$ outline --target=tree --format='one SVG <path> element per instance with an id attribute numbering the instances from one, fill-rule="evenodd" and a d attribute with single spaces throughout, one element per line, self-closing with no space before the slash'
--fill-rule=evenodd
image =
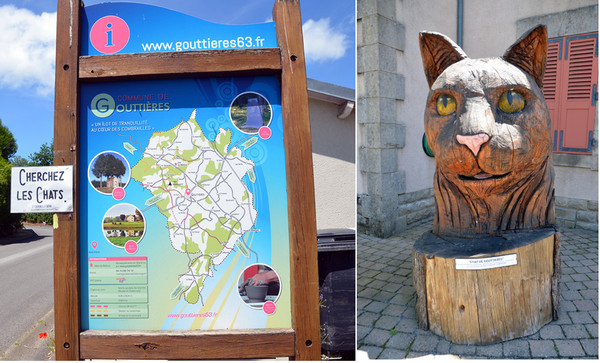
<path id="1" fill-rule="evenodd" d="M 102 187 L 102 178 L 105 174 L 106 164 L 106 155 L 108 154 L 102 154 L 97 157 L 97 158 L 91 171 L 92 171 L 93 175 L 100 179 L 100 187 Z"/>
<path id="2" fill-rule="evenodd" d="M 0 156 L 6 160 L 10 159 L 17 151 L 17 144 L 15 139 L 11 131 L 7 127 L 3 125 L 0 118 Z"/>
<path id="3" fill-rule="evenodd" d="M 53 165 L 53 139 L 50 144 L 46 143 L 42 144 L 39 151 L 29 155 L 30 166 L 49 166 Z"/>
<path id="4" fill-rule="evenodd" d="M 20 214 L 10 214 L 10 196 L 11 174 L 11 165 L 8 160 L 10 158 L 17 152 L 17 144 L 12 133 L 0 120 L 0 235 L 10 235 L 16 230 L 21 227 Z"/>
<path id="5" fill-rule="evenodd" d="M 143 215 L 142 214 L 140 210 L 138 209 L 136 209 L 135 212 L 136 217 L 136 221 L 144 221 Z"/>
<path id="6" fill-rule="evenodd" d="M 14 166 L 21 167 L 25 167 L 30 166 L 30 162 L 26 159 L 25 158 L 18 155 L 14 155 L 10 160 L 11 165 Z"/>
<path id="7" fill-rule="evenodd" d="M 111 177 L 120 177 L 126 173 L 126 168 L 122 161 L 116 157 L 112 154 L 100 154 L 97 158 L 91 171 L 98 178 L 100 178 L 101 184 L 100 186 L 102 187 L 102 178 L 104 175 L 107 179 Z"/>
<path id="8" fill-rule="evenodd" d="M 111 171 L 110 169 L 111 175 L 121 178 L 119 177 L 123 176 L 126 172 L 126 168 L 123 162 L 115 157 L 114 156 L 114 160 L 111 161 Z"/>
<path id="9" fill-rule="evenodd" d="M 53 165 L 53 139 L 50 144 L 46 143 L 42 144 L 39 151 L 36 152 L 29 155 L 27 159 L 21 156 L 17 155 L 12 156 L 9 161 L 14 166 L 24 167 L 29 166 L 49 166 Z"/>
<path id="10" fill-rule="evenodd" d="M 104 174 L 108 177 L 115 177 L 119 178 L 125 174 L 126 170 L 125 166 L 121 160 L 111 154 L 107 154 L 106 165 Z"/>

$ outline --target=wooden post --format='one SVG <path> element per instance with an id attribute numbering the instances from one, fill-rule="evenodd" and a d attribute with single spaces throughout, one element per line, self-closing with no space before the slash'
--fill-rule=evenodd
<path id="1" fill-rule="evenodd" d="M 54 165 L 73 165 L 73 187 L 75 196 L 79 194 L 78 136 L 79 104 L 78 81 L 78 66 L 80 38 L 80 4 L 78 0 L 58 0 L 57 9 L 57 29 L 55 89 Z M 78 198 L 74 197 L 73 213 L 58 213 L 58 225 L 54 232 L 54 295 L 56 360 L 79 360 L 80 303 L 79 296 L 79 252 L 78 217 L 79 209 Z"/>
<path id="2" fill-rule="evenodd" d="M 320 330 L 318 293 L 317 239 L 311 142 L 305 62 L 300 7 L 299 0 L 276 0 L 273 11 L 279 48 L 281 49 L 282 75 L 282 114 L 285 133 L 286 171 L 288 175 L 288 213 L 290 232 L 290 249 L 292 309 L 293 326 L 296 333 L 296 360 L 320 360 Z M 292 206 L 303 205 L 304 213 L 298 213 Z"/>

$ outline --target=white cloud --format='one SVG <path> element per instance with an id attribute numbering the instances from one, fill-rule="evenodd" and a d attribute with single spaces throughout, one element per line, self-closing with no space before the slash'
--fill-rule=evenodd
<path id="1" fill-rule="evenodd" d="M 338 59 L 344 56 L 348 44 L 347 35 L 333 28 L 330 24 L 330 18 L 322 18 L 316 21 L 310 19 L 303 24 L 302 28 L 303 32 L 305 56 L 308 61 L 321 62 Z"/>
<path id="2" fill-rule="evenodd" d="M 0 59 L 0 87 L 15 89 L 23 87 L 34 88 L 39 95 L 47 95 L 54 89 L 54 75 L 56 28 L 56 13 L 44 13 L 37 15 L 26 9 L 18 9 L 11 5 L 0 6 L 0 43 L 4 47 Z"/>

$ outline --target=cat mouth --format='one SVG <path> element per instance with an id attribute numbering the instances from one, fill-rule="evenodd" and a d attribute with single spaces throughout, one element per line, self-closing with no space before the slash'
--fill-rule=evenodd
<path id="1" fill-rule="evenodd" d="M 460 180 L 473 181 L 483 181 L 490 180 L 499 179 L 503 178 L 509 174 L 507 173 L 499 175 L 496 175 L 483 172 L 481 172 L 473 176 L 469 176 L 459 175 Z"/>

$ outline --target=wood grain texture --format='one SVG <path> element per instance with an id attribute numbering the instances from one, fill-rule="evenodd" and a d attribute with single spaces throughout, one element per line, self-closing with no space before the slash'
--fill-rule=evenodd
<path id="1" fill-rule="evenodd" d="M 456 258 L 428 256 L 418 251 L 414 251 L 416 258 L 425 258 L 425 279 L 428 323 L 431 331 L 455 343 L 462 344 L 489 344 L 533 334 L 552 319 L 553 302 L 552 279 L 555 273 L 554 266 L 555 236 L 553 235 L 511 250 L 496 253 L 477 255 L 477 258 L 517 254 L 517 265 L 483 270 L 456 270 Z"/>
<path id="2" fill-rule="evenodd" d="M 279 48 L 271 49 L 219 50 L 199 51 L 129 54 L 86 56 L 80 57 L 79 77 L 83 80 L 90 81 L 105 81 L 109 79 L 133 79 L 146 78 L 150 76 L 157 77 L 183 77 L 203 75 L 234 74 L 238 75 L 279 73 L 281 69 L 281 57 Z"/>
<path id="3" fill-rule="evenodd" d="M 420 45 L 424 70 L 430 88 L 440 74 L 449 66 L 467 57 L 464 51 L 449 38 L 442 34 L 435 32 L 420 32 L 420 39 L 419 43 Z"/>
<path id="4" fill-rule="evenodd" d="M 560 234 L 556 232 L 554 242 L 554 250 L 553 263 L 554 269 L 551 282 L 552 292 L 552 317 L 554 321 L 559 319 L 558 311 L 560 306 L 560 279 L 562 268 L 561 269 L 560 248 Z"/>
<path id="5" fill-rule="evenodd" d="M 423 61 L 431 90 L 426 104 L 425 119 L 425 131 L 428 144 L 435 154 L 436 164 L 434 187 L 436 206 L 433 230 L 435 234 L 460 236 L 496 234 L 506 231 L 540 228 L 555 225 L 554 179 L 551 161 L 551 123 L 548 109 L 536 80 L 543 75 L 547 39 L 545 27 L 541 26 L 534 29 L 510 47 L 503 58 L 470 59 L 448 38 L 436 33 L 421 33 L 420 41 Z M 440 110 L 440 99 L 446 104 L 447 99 L 451 99 L 452 107 Z M 516 109 L 517 101 L 513 104 L 513 97 L 522 99 L 521 107 Z M 514 109 L 507 107 L 510 102 Z"/>
<path id="6" fill-rule="evenodd" d="M 320 360 L 320 330 L 318 296 L 317 240 L 311 141 L 305 63 L 299 0 L 276 0 L 273 11 L 279 48 L 281 49 L 282 78 L 282 111 L 287 180 L 289 229 L 290 241 L 291 287 L 293 327 L 296 333 L 296 360 Z"/>
<path id="7" fill-rule="evenodd" d="M 554 235 L 558 233 L 558 228 L 549 227 L 526 231 L 513 231 L 500 234 L 488 235 L 484 236 L 458 237 L 441 236 L 428 232 L 422 234 L 414 244 L 414 248 L 422 254 L 429 256 L 434 256 L 450 258 L 465 258 L 480 254 L 490 254 L 502 252 L 514 249 Z"/>
<path id="8" fill-rule="evenodd" d="M 442 235 L 451 235 L 462 236 L 491 234 L 515 230 L 527 230 L 555 225 L 554 176 L 549 155 L 544 162 L 535 169 L 514 170 L 512 177 L 520 174 L 522 179 L 513 179 L 513 183 L 501 185 L 501 181 L 493 180 L 480 182 L 476 181 L 463 182 L 459 176 L 451 175 L 442 168 L 436 168 L 434 184 L 434 189 L 436 212 L 434 216 L 434 233 Z"/>
<path id="9" fill-rule="evenodd" d="M 116 331 L 87 331 L 80 333 L 81 359 L 234 359 L 242 357 L 253 359 L 260 358 L 290 357 L 294 355 L 295 335 L 293 329 L 258 329 L 256 330 L 226 331 L 178 331 L 162 332 Z"/>
<path id="10" fill-rule="evenodd" d="M 429 328 L 427 310 L 426 281 L 426 255 L 415 250 L 413 250 L 413 284 L 416 291 L 416 298 L 415 307 L 417 322 L 420 328 L 426 330 Z"/>
<path id="11" fill-rule="evenodd" d="M 538 25 L 526 33 L 511 46 L 506 52 L 503 57 L 507 61 L 521 68 L 532 76 L 535 80 L 540 89 L 543 84 L 543 78 L 545 70 L 548 45 L 548 38 L 546 26 Z"/>
<path id="12" fill-rule="evenodd" d="M 78 224 L 79 214 L 78 194 L 80 185 L 78 174 L 78 130 L 79 108 L 78 83 L 79 27 L 80 5 L 79 0 L 58 0 L 57 9 L 57 32 L 56 55 L 54 133 L 54 165 L 73 165 L 73 184 L 75 200 L 73 213 L 58 213 L 58 228 L 54 230 L 54 293 L 56 360 L 79 360 L 79 331 L 80 327 L 79 304 L 79 242 Z"/>

